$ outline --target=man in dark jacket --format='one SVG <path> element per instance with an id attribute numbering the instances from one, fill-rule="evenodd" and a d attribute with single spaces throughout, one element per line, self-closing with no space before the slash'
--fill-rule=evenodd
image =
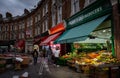
<path id="1" fill-rule="evenodd" d="M 35 48 L 32 54 L 33 56 L 34 66 L 37 62 L 38 56 L 38 52 Z"/>

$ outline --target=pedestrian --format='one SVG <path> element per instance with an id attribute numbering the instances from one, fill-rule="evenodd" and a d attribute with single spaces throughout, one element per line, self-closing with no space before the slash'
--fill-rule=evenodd
<path id="1" fill-rule="evenodd" d="M 33 56 L 34 66 L 37 62 L 38 56 L 38 52 L 35 48 L 32 54 Z"/>
<path id="2" fill-rule="evenodd" d="M 53 55 L 52 50 L 50 46 L 49 47 L 47 51 L 47 53 L 48 63 L 52 63 L 52 53 Z"/>
<path id="3" fill-rule="evenodd" d="M 42 54 L 43 52 L 43 56 L 45 60 L 46 54 L 46 49 L 44 47 Z"/>
<path id="4" fill-rule="evenodd" d="M 53 50 L 54 58 L 54 64 L 58 67 L 59 67 L 58 63 L 60 54 L 60 49 L 61 48 L 57 47 Z"/>

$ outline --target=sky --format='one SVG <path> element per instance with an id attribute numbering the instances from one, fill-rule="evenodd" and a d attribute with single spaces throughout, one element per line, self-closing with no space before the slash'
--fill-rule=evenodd
<path id="1" fill-rule="evenodd" d="M 24 12 L 24 10 L 25 8 L 29 10 L 29 11 L 34 8 L 35 4 L 36 6 L 37 4 L 40 0 L 0 0 L 0 14 L 4 15 L 2 16 L 5 17 L 7 11 L 8 12 L 12 13 L 12 15 L 13 17 L 18 15 L 21 16 Z"/>

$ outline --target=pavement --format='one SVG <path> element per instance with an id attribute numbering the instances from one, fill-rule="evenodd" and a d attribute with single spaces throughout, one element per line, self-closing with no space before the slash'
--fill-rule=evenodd
<path id="1" fill-rule="evenodd" d="M 67 66 L 60 66 L 58 67 L 53 64 L 52 63 L 48 64 L 47 60 L 43 58 L 39 58 L 38 61 L 39 62 L 35 65 L 31 62 L 28 66 L 23 68 L 24 69 L 18 70 L 9 69 L 2 73 L 0 73 L 0 78 L 18 78 L 26 73 L 28 73 L 29 77 L 30 78 L 87 78 L 86 76 L 80 73 L 79 73 L 72 69 Z M 26 76 L 25 78 L 27 78 Z"/>

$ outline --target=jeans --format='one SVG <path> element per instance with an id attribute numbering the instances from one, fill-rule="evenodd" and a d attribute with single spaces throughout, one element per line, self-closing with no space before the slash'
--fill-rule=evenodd
<path id="1" fill-rule="evenodd" d="M 37 58 L 39 57 L 34 57 L 34 66 L 37 62 Z"/>

